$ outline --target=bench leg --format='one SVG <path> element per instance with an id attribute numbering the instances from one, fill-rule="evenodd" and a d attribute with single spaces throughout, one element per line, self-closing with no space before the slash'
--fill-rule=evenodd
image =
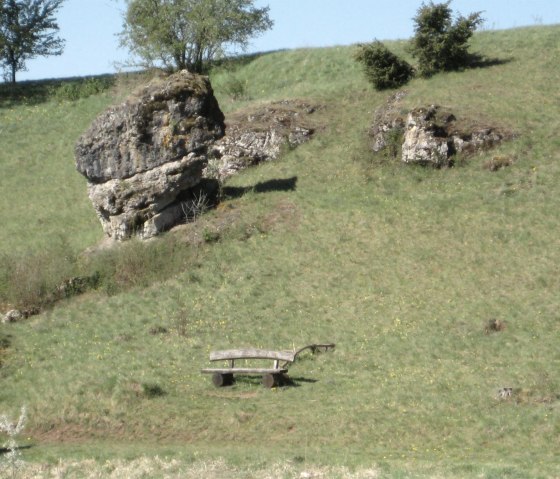
<path id="1" fill-rule="evenodd" d="M 282 386 L 284 382 L 283 379 L 283 374 L 274 374 L 268 373 L 270 374 L 264 374 L 262 377 L 262 383 L 264 387 L 269 388 L 277 387 Z"/>
<path id="2" fill-rule="evenodd" d="M 212 376 L 212 380 L 213 384 L 217 387 L 229 386 L 233 384 L 234 380 L 233 374 L 214 373 Z"/>

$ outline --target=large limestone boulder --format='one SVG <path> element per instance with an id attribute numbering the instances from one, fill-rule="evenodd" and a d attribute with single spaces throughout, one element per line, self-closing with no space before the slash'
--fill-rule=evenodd
<path id="1" fill-rule="evenodd" d="M 145 238 L 153 236 L 185 220 L 183 202 L 190 197 L 189 190 L 200 182 L 210 146 L 225 133 L 224 117 L 213 94 L 209 79 L 183 71 L 163 79 L 155 80 L 129 97 L 125 102 L 102 113 L 78 140 L 75 151 L 77 169 L 88 179 L 88 193 L 106 234 L 113 239 L 122 240 L 135 235 Z"/>

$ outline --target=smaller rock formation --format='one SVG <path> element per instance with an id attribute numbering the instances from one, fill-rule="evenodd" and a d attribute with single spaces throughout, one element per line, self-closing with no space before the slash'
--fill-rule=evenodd
<path id="1" fill-rule="evenodd" d="M 158 79 L 129 97 L 123 104 L 111 108 L 99 116 L 77 142 L 75 150 L 77 170 L 88 179 L 88 193 L 107 236 L 121 241 L 135 234 L 146 239 L 184 220 L 182 202 L 189 190 L 200 182 L 210 146 L 224 135 L 224 117 L 213 94 L 209 79 L 183 71 L 163 79 Z"/>
<path id="2" fill-rule="evenodd" d="M 499 143 L 508 136 L 497 128 L 484 126 L 463 124 L 459 123 L 453 113 L 446 109 L 433 105 L 427 108 L 418 108 L 409 113 L 405 124 L 404 139 L 402 147 L 402 161 L 406 163 L 413 163 L 438 167 L 444 167 L 453 165 L 453 157 L 458 153 L 473 153 L 479 150 L 492 147 Z"/>
<path id="3" fill-rule="evenodd" d="M 513 137 L 512 133 L 500 127 L 484 125 L 468 119 L 458 120 L 454 114 L 448 109 L 435 105 L 413 109 L 404 116 L 399 106 L 400 100 L 405 96 L 400 92 L 390 97 L 386 105 L 376 111 L 370 134 L 373 138 L 372 148 L 375 153 L 390 147 L 394 144 L 395 139 L 402 141 L 401 154 L 401 160 L 406 163 L 437 167 L 438 168 L 452 166 L 458 153 L 471 154 L 480 150 L 490 148 L 505 140 Z"/>
<path id="4" fill-rule="evenodd" d="M 16 322 L 24 318 L 24 316 L 22 312 L 18 310 L 9 310 L 2 318 L 2 322 L 5 323 Z"/>
<path id="5" fill-rule="evenodd" d="M 372 148 L 375 153 L 391 146 L 392 142 L 391 140 L 402 135 L 405 125 L 405 121 L 400 110 L 400 102 L 407 94 L 407 90 L 401 90 L 390 96 L 385 105 L 383 105 L 375 111 L 373 123 L 369 133 L 373 139 Z"/>
<path id="6" fill-rule="evenodd" d="M 0 314 L 0 322 L 5 323 L 11 323 L 26 319 L 31 316 L 38 314 L 40 312 L 38 308 L 29 308 L 31 309 L 23 310 L 13 309 L 6 312 L 4 315 Z"/>
<path id="7" fill-rule="evenodd" d="M 304 102 L 293 100 L 286 100 L 231 115 L 227 120 L 227 134 L 215 143 L 211 149 L 209 162 L 205 172 L 206 177 L 222 180 L 238 171 L 261 162 L 273 160 L 279 156 L 284 148 L 293 148 L 311 139 L 316 128 L 310 117 L 318 108 Z"/>

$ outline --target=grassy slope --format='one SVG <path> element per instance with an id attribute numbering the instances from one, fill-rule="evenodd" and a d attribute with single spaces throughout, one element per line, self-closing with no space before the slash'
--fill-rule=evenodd
<path id="1" fill-rule="evenodd" d="M 1 371 L 0 410 L 15 414 L 23 402 L 30 409 L 31 458 L 132 456 L 152 452 L 201 458 L 219 455 L 240 464 L 289 459 L 306 464 L 372 465 L 389 474 L 506 477 L 547 477 L 560 474 L 554 456 L 558 452 L 560 427 L 559 283 L 557 271 L 560 255 L 557 214 L 560 206 L 558 125 L 559 27 L 479 33 L 474 47 L 487 55 L 512 61 L 497 66 L 411 82 L 408 105 L 437 103 L 514 128 L 522 136 L 499 151 L 516 157 L 515 166 L 492 174 L 481 167 L 491 152 L 452 170 L 432 171 L 372 162 L 364 136 L 373 110 L 386 96 L 369 90 L 346 48 L 287 51 L 261 56 L 234 74 L 247 81 L 249 101 L 232 103 L 220 91 L 230 73 L 218 73 L 212 78 L 224 109 L 230 111 L 249 103 L 296 96 L 328 105 L 321 113 L 327 127 L 313 142 L 287 154 L 281 161 L 256 168 L 231 180 L 231 186 L 248 186 L 271 179 L 298 177 L 295 192 L 249 193 L 228 203 L 254 230 L 244 242 L 237 235 L 201 249 L 189 270 L 158 285 L 110 297 L 94 294 L 74 300 L 27 322 L 0 328 L 11 335 L 13 347 Z M 73 104 L 24 107 L 1 111 L 2 142 L 26 138 L 17 149 L 2 144 L 2 191 L 18 192 L 18 185 L 37 182 L 18 207 L 3 203 L 2 251 L 50 247 L 64 224 L 63 240 L 83 249 L 101 236 L 80 178 L 72 172 L 71 144 L 109 98 L 96 97 Z M 269 391 L 242 380 L 233 389 L 215 390 L 197 370 L 206 364 L 208 349 L 249 345 L 283 349 L 317 341 L 335 341 L 335 353 L 305 358 L 290 370 L 300 387 Z M 505 332 L 485 335 L 484 326 L 491 317 L 507 321 Z M 499 403 L 495 398 L 498 387 L 516 387 L 515 399 Z M 156 384 L 167 394 L 149 399 L 143 392 Z M 168 334 L 150 335 L 153 326 L 166 326 Z M 38 173 L 29 178 L 27 160 Z M 38 181 L 42 170 L 52 181 Z"/>

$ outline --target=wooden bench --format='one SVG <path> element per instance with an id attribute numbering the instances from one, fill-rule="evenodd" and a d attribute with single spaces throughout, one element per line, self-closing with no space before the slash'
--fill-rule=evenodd
<path id="1" fill-rule="evenodd" d="M 279 351 L 249 348 L 247 349 L 237 349 L 217 351 L 210 352 L 210 361 L 227 361 L 229 366 L 220 368 L 205 368 L 200 371 L 206 374 L 212 374 L 212 382 L 217 387 L 225 386 L 233 384 L 234 380 L 234 374 L 247 375 L 262 375 L 262 383 L 265 387 L 270 388 L 283 385 L 287 382 L 287 377 L 288 365 L 294 362 L 299 354 L 308 349 L 314 353 L 320 351 L 326 351 L 335 347 L 332 343 L 326 344 L 316 344 L 308 345 L 295 351 Z M 234 362 L 238 360 L 273 360 L 272 367 L 268 368 L 246 367 L 236 367 Z"/>

